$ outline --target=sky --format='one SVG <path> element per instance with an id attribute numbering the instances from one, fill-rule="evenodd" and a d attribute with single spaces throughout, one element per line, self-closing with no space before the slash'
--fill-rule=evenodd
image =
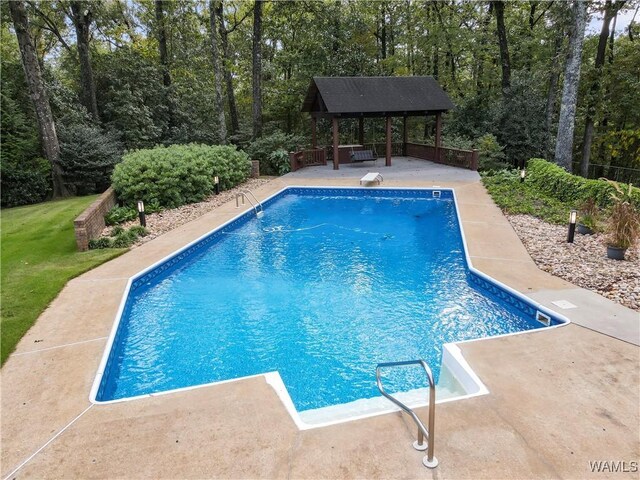
<path id="1" fill-rule="evenodd" d="M 633 18 L 635 12 L 635 8 L 631 9 L 625 9 L 618 13 L 616 24 L 616 35 L 623 34 Z M 602 27 L 603 16 L 601 15 L 593 16 L 587 26 L 587 34 L 599 33 Z M 636 22 L 640 21 L 640 11 L 636 17 Z"/>

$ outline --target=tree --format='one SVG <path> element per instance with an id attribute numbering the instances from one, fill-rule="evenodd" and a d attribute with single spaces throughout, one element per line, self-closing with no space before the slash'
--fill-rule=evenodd
<path id="1" fill-rule="evenodd" d="M 496 18 L 496 25 L 500 54 L 502 73 L 502 94 L 505 99 L 508 97 L 511 84 L 511 66 L 504 17 L 504 3 L 502 0 L 492 1 L 494 13 Z"/>
<path id="2" fill-rule="evenodd" d="M 609 36 L 610 23 L 620 9 L 624 5 L 625 1 L 618 1 L 614 2 L 607 0 L 604 9 L 604 17 L 598 43 L 595 61 L 595 70 L 588 97 L 587 102 L 582 156 L 580 166 L 580 174 L 586 178 L 588 173 L 594 130 L 594 121 L 602 80 L 606 49 Z"/>
<path id="3" fill-rule="evenodd" d="M 168 114 L 168 124 L 167 126 L 170 133 L 175 124 L 173 103 L 171 96 L 171 78 L 167 47 L 167 35 L 165 25 L 165 17 L 163 5 L 164 0 L 155 0 L 155 9 L 156 31 L 160 61 L 162 69 L 162 76 L 165 93 L 165 102 Z"/>
<path id="4" fill-rule="evenodd" d="M 90 35 L 90 28 L 93 18 L 90 4 L 86 2 L 74 1 L 70 2 L 71 12 L 70 16 L 76 30 L 77 47 L 80 66 L 82 95 L 82 102 L 94 119 L 98 122 L 99 118 L 96 96 L 96 92 L 94 80 L 89 47 Z"/>
<path id="5" fill-rule="evenodd" d="M 218 30 L 217 25 L 216 5 L 220 2 L 217 0 L 210 0 L 209 5 L 210 34 L 211 40 L 211 50 L 215 84 L 216 109 L 218 114 L 219 132 L 220 143 L 225 144 L 227 141 L 227 133 L 225 113 L 223 93 L 223 73 L 221 64 L 219 43 L 218 40 Z"/>
<path id="6" fill-rule="evenodd" d="M 29 22 L 25 6 L 23 1 L 11 1 L 9 6 L 20 50 L 22 63 L 33 103 L 38 124 L 40 141 L 46 158 L 51 164 L 53 191 L 54 198 L 67 196 L 68 192 L 63 181 L 61 168 L 59 162 L 60 149 L 55 124 L 49 102 L 49 98 L 44 83 L 34 45 L 29 34 Z"/>
<path id="7" fill-rule="evenodd" d="M 253 77 L 252 85 L 253 99 L 252 107 L 253 131 L 253 138 L 259 138 L 262 134 L 262 87 L 261 83 L 262 79 L 262 8 L 263 4 L 262 0 L 255 0 L 254 6 L 253 25 L 253 35 L 252 40 L 253 44 L 252 53 Z"/>
<path id="8" fill-rule="evenodd" d="M 587 2 L 582 0 L 574 0 L 572 8 L 574 23 L 569 41 L 569 50 L 565 68 L 564 82 L 555 153 L 555 162 L 571 173 L 572 166 L 573 139 L 580 73 L 582 52 L 587 15 Z"/>
<path id="9" fill-rule="evenodd" d="M 215 14 L 218 20 L 218 26 L 220 35 L 222 51 L 222 70 L 226 86 L 226 94 L 229 107 L 229 111 L 231 130 L 231 137 L 237 137 L 239 130 L 239 115 L 235 96 L 235 92 L 232 75 L 229 66 L 232 61 L 231 50 L 229 42 L 229 34 L 238 28 L 248 15 L 249 11 L 237 21 L 234 10 L 234 21 L 233 25 L 227 28 L 225 23 L 223 5 L 223 0 L 217 2 L 215 10 Z"/>

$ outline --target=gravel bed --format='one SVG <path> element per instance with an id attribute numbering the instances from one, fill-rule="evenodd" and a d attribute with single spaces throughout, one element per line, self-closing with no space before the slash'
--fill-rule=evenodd
<path id="1" fill-rule="evenodd" d="M 590 235 L 581 235 L 576 233 L 574 243 L 567 243 L 568 226 L 552 225 L 534 217 L 526 215 L 507 215 L 508 219 L 539 268 L 583 288 L 594 291 L 609 299 L 640 312 L 640 258 L 638 247 L 628 250 L 624 261 L 607 259 L 605 235 L 601 233 Z"/>
<path id="2" fill-rule="evenodd" d="M 192 204 L 184 205 L 180 207 L 146 215 L 146 227 L 149 233 L 144 237 L 139 237 L 135 244 L 130 248 L 134 248 L 184 224 L 196 219 L 208 212 L 233 199 L 236 193 L 242 190 L 254 190 L 269 182 L 270 179 L 257 178 L 251 179 L 229 190 L 224 191 L 217 195 L 212 195 L 201 202 Z M 139 223 L 138 219 L 132 221 L 126 222 L 120 225 L 126 229 Z M 113 227 L 107 227 L 102 231 L 102 236 L 109 236 Z"/>

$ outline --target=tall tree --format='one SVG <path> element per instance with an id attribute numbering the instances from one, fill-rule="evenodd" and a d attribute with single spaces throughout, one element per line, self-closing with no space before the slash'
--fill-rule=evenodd
<path id="1" fill-rule="evenodd" d="M 252 105 L 253 119 L 253 138 L 259 138 L 262 134 L 262 87 L 261 83 L 262 77 L 262 7 L 263 3 L 262 0 L 255 0 L 254 6 L 253 25 L 253 36 L 252 40 L 253 44 L 252 53 L 253 77 L 253 101 Z"/>
<path id="2" fill-rule="evenodd" d="M 604 63 L 611 21 L 625 2 L 621 1 L 612 2 L 611 0 L 607 0 L 604 9 L 604 17 L 598 43 L 595 61 L 595 69 L 594 76 L 589 91 L 587 102 L 582 156 L 580 166 L 580 175 L 587 177 L 589 168 L 591 149 L 594 132 L 594 122 L 602 81 Z"/>
<path id="3" fill-rule="evenodd" d="M 72 1 L 70 5 L 71 9 L 71 14 L 70 16 L 75 28 L 77 40 L 77 47 L 80 65 L 82 97 L 82 103 L 95 120 L 99 120 L 96 96 L 96 91 L 91 60 L 89 47 L 90 35 L 90 27 L 93 20 L 93 16 L 91 10 L 91 4 L 87 2 Z"/>
<path id="4" fill-rule="evenodd" d="M 226 94 L 229 107 L 229 111 L 231 131 L 231 136 L 234 137 L 239 133 L 239 117 L 237 105 L 235 97 L 235 91 L 231 71 L 228 64 L 232 61 L 228 36 L 240 25 L 246 16 L 235 22 L 231 27 L 227 28 L 224 17 L 223 1 L 218 1 L 215 10 L 215 14 L 218 20 L 218 25 L 220 36 L 222 51 L 222 70 L 226 86 Z"/>
<path id="5" fill-rule="evenodd" d="M 574 0 L 572 8 L 573 18 L 573 26 L 569 41 L 569 50 L 565 68 L 563 90 L 555 152 L 555 162 L 571 173 L 572 167 L 573 137 L 574 133 L 575 119 L 580 74 L 581 60 L 587 16 L 587 2 L 583 0 Z"/>
<path id="6" fill-rule="evenodd" d="M 155 0 L 155 9 L 156 31 L 160 60 L 162 71 L 163 84 L 165 89 L 165 103 L 168 115 L 168 128 L 170 133 L 175 124 L 173 102 L 171 92 L 172 83 L 171 78 L 168 54 L 166 25 L 163 0 Z"/>
<path id="7" fill-rule="evenodd" d="M 54 198 L 67 196 L 68 192 L 63 182 L 62 171 L 59 161 L 60 149 L 55 124 L 35 48 L 29 33 L 29 23 L 24 1 L 10 1 L 9 7 L 19 45 L 22 63 L 33 103 L 39 130 L 40 141 L 46 158 L 51 164 L 53 191 Z"/>
<path id="8" fill-rule="evenodd" d="M 210 34 L 211 36 L 211 49 L 215 83 L 215 90 L 216 110 L 218 114 L 218 134 L 220 139 L 220 143 L 225 144 L 227 140 L 227 133 L 223 92 L 223 73 L 221 64 L 219 43 L 218 38 L 217 17 L 216 13 L 216 4 L 221 3 L 217 0 L 210 0 L 209 5 Z"/>
<path id="9" fill-rule="evenodd" d="M 504 18 L 504 3 L 502 0 L 492 1 L 496 22 L 497 34 L 499 46 L 502 72 L 502 79 L 501 84 L 503 97 L 506 98 L 508 97 L 511 85 L 511 67 L 505 23 Z"/>
<path id="10" fill-rule="evenodd" d="M 552 128 L 556 106 L 558 85 L 560 77 L 560 72 L 559 61 L 563 43 L 564 33 L 564 28 L 559 28 L 554 39 L 554 43 L 553 56 L 551 57 L 549 73 L 549 84 L 547 94 L 547 99 L 545 111 L 546 153 L 546 157 L 550 159 L 553 154 L 553 141 Z"/>

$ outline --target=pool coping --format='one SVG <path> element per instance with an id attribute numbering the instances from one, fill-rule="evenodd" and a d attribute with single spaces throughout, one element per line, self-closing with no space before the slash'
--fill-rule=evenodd
<path id="1" fill-rule="evenodd" d="M 96 400 L 118 332 L 128 297 L 135 282 L 164 264 L 178 257 L 223 229 L 246 216 L 250 216 L 254 207 L 249 205 L 247 209 L 190 242 L 128 278 L 109 336 L 89 393 L 89 400 L 92 405 L 106 405 L 126 402 L 219 385 L 263 376 L 266 382 L 273 388 L 299 430 L 310 430 L 396 412 L 400 409 L 392 404 L 375 408 L 368 413 L 315 423 L 307 423 L 301 417 L 294 404 L 278 371 L 265 372 L 258 374 L 178 388 L 164 391 L 105 401 Z M 571 321 L 565 316 L 548 308 L 496 279 L 475 268 L 470 257 L 455 188 L 436 185 L 429 187 L 380 187 L 308 185 L 286 185 L 259 202 L 264 203 L 269 202 L 291 189 L 320 189 L 374 191 L 404 190 L 413 191 L 449 191 L 452 195 L 467 268 L 472 273 L 547 316 L 557 319 L 563 323 L 545 326 L 541 328 L 448 343 L 443 344 L 442 365 L 447 367 L 467 393 L 435 401 L 439 404 L 467 399 L 491 393 L 465 359 L 458 345 L 503 337 L 540 332 L 568 325 Z M 428 405 L 428 401 L 407 401 L 410 408 L 420 408 Z M 337 410 L 354 402 L 329 407 Z"/>

